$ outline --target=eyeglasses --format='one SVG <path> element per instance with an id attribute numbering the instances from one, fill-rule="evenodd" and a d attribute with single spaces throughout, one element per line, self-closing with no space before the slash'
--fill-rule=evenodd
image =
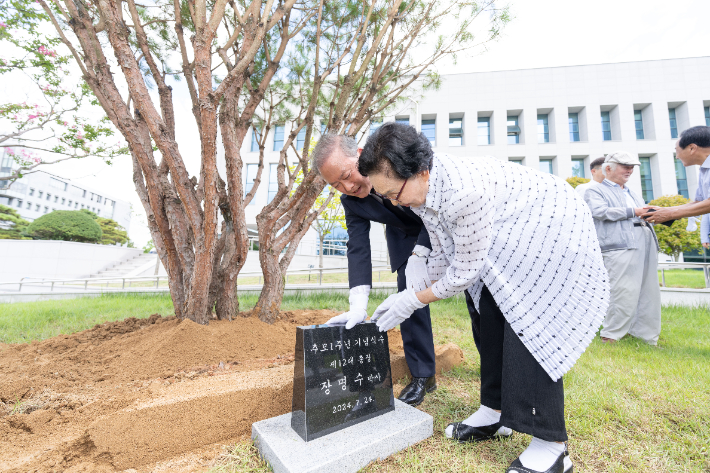
<path id="1" fill-rule="evenodd" d="M 409 179 L 405 179 L 403 184 L 400 190 L 395 198 L 390 197 L 387 195 L 381 196 L 391 201 L 396 205 L 399 205 L 399 200 L 408 180 Z"/>

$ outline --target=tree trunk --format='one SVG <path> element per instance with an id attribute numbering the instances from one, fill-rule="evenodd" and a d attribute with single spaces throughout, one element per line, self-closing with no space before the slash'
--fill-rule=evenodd
<path id="1" fill-rule="evenodd" d="M 279 253 L 260 251 L 260 258 L 261 266 L 264 278 L 264 282 L 260 296 L 253 310 L 253 315 L 256 315 L 263 321 L 270 324 L 275 322 L 279 312 L 284 293 L 285 283 L 279 262 Z"/>

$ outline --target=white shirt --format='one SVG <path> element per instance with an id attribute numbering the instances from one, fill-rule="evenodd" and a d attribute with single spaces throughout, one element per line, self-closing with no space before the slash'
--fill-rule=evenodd
<path id="1" fill-rule="evenodd" d="M 599 185 L 599 183 L 592 179 L 590 182 L 584 184 L 578 185 L 575 189 L 575 190 L 580 196 L 584 201 L 584 195 L 587 190 L 597 185 Z"/>
<path id="2" fill-rule="evenodd" d="M 477 307 L 483 285 L 487 286 L 508 322 L 524 344 L 554 381 L 570 369 L 594 337 L 605 315 L 609 298 L 608 280 L 591 215 L 587 206 L 566 182 L 554 176 L 491 158 L 460 158 L 438 154 L 434 158 L 425 205 L 411 209 L 423 219 L 432 243 L 431 265 L 438 266 L 438 280 L 432 287 L 435 297 L 447 298 L 468 289 Z"/>
<path id="3" fill-rule="evenodd" d="M 637 203 L 631 193 L 631 191 L 627 185 L 625 185 L 622 190 L 624 194 L 625 200 L 627 207 L 634 209 L 642 207 Z M 621 188 L 619 184 L 613 182 L 605 178 L 604 180 L 611 186 Z M 635 222 L 639 222 L 641 221 L 640 217 L 633 216 L 632 219 Z"/>

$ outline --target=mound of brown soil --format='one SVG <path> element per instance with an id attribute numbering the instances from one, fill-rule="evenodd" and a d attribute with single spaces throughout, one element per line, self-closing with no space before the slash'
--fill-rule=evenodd
<path id="1" fill-rule="evenodd" d="M 163 459 L 189 451 L 190 445 L 205 446 L 234 432 L 233 438 L 247 434 L 254 417 L 263 413 L 264 418 L 286 412 L 290 404 L 290 379 L 293 359 L 296 326 L 322 323 L 337 313 L 331 310 L 283 312 L 275 324 L 269 326 L 247 313 L 231 322 L 213 321 L 207 326 L 155 314 L 146 319 L 131 318 L 118 322 L 106 323 L 76 334 L 58 336 L 41 342 L 0 346 L 0 471 L 117 471 L 158 458 Z M 403 375 L 402 342 L 398 331 L 389 332 L 394 374 Z M 198 433 L 201 417 L 218 418 L 221 411 L 235 417 L 219 431 L 208 424 Z M 151 449 L 149 444 L 160 434 L 167 439 L 160 448 Z M 196 432 L 174 432 L 170 427 L 181 422 Z M 454 365 L 460 362 L 460 349 L 448 351 Z M 263 385 L 262 381 L 274 377 L 281 381 Z M 171 416 L 177 416 L 172 423 L 157 424 Z M 191 439 L 191 435 L 214 436 L 209 439 Z M 212 400 L 195 398 L 205 392 Z M 150 421 L 150 415 L 157 416 L 155 422 Z"/>

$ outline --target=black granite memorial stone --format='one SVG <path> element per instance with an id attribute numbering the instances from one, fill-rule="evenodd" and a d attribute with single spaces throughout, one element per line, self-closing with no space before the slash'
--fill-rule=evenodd
<path id="1" fill-rule="evenodd" d="M 394 410 L 394 401 L 387 333 L 380 333 L 375 323 L 361 323 L 349 330 L 342 326 L 318 325 L 297 327 L 291 426 L 306 442 Z"/>

